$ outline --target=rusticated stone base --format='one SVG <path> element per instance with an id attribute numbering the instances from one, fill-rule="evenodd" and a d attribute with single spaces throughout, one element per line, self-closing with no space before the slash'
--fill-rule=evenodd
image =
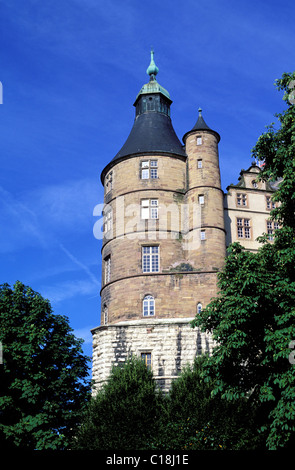
<path id="1" fill-rule="evenodd" d="M 125 361 L 132 356 L 141 357 L 142 353 L 151 353 L 152 371 L 159 387 L 165 392 L 169 390 L 171 383 L 181 372 L 186 364 L 192 364 L 196 356 L 206 352 L 211 354 L 214 344 L 211 336 L 201 332 L 196 328 L 191 328 L 190 323 L 193 318 L 169 319 L 150 319 L 124 322 L 98 327 L 92 330 L 93 338 L 93 395 L 108 378 L 110 374 L 112 366 Z"/>

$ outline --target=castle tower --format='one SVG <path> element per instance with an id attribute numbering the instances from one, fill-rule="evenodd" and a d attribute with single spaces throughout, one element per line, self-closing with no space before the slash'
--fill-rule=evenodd
<path id="1" fill-rule="evenodd" d="M 218 144 L 220 140 L 219 134 L 208 127 L 202 116 L 202 111 L 199 107 L 199 115 L 196 123 L 192 130 L 186 133 L 183 138 L 187 155 L 187 201 L 191 214 L 193 208 L 196 215 L 195 220 L 190 219 L 190 227 L 191 235 L 197 243 L 196 249 L 190 250 L 189 258 L 196 269 L 219 270 L 223 266 L 225 255 L 225 235 L 224 222 L 223 193 L 221 186 L 219 163 Z"/>
<path id="2" fill-rule="evenodd" d="M 191 363 L 196 355 L 206 351 L 211 351 L 212 341 L 210 337 L 190 328 L 189 323 L 196 314 L 216 293 L 216 273 L 222 266 L 225 254 L 225 235 L 223 221 L 223 194 L 220 187 L 218 152 L 219 135 L 205 124 L 201 112 L 195 126 L 183 137 L 184 147 L 180 142 L 174 130 L 170 115 L 171 100 L 168 92 L 157 81 L 158 68 L 155 63 L 152 50 L 150 64 L 147 70 L 149 81 L 142 87 L 135 100 L 135 118 L 130 134 L 119 152 L 102 171 L 101 180 L 105 190 L 104 203 L 104 232 L 102 254 L 101 325 L 93 330 L 93 378 L 97 389 L 107 378 L 113 365 L 125 360 L 131 355 L 140 356 L 151 367 L 160 387 L 168 391 L 172 379 L 176 377 L 187 362 Z"/>

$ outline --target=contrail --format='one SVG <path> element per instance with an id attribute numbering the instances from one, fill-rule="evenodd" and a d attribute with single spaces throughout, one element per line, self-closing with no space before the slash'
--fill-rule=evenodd
<path id="1" fill-rule="evenodd" d="M 74 256 L 61 244 L 60 243 L 60 248 L 64 251 L 71 260 L 82 269 L 83 269 L 91 280 L 91 281 L 100 286 L 100 283 L 90 270 Z"/>

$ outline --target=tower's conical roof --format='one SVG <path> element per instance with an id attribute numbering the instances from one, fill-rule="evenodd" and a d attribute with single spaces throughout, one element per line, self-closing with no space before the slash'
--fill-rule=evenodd
<path id="1" fill-rule="evenodd" d="M 184 135 L 183 140 L 184 140 L 187 134 L 194 131 L 202 130 L 206 130 L 211 132 L 215 134 L 218 140 L 219 143 L 220 139 L 220 135 L 215 131 L 210 128 L 206 123 L 202 115 L 202 110 L 200 107 L 198 110 L 199 113 L 197 121 L 193 128 Z"/>
<path id="2" fill-rule="evenodd" d="M 142 154 L 170 154 L 176 156 L 186 157 L 185 151 L 173 128 L 170 116 L 170 106 L 172 102 L 169 93 L 157 82 L 156 77 L 159 70 L 154 61 L 154 53 L 152 50 L 150 64 L 147 70 L 150 80 L 141 89 L 136 98 L 134 105 L 136 109 L 136 114 L 133 126 L 127 139 L 122 147 L 113 159 L 102 172 L 101 179 L 103 180 L 106 173 L 113 164 L 122 159 Z"/>

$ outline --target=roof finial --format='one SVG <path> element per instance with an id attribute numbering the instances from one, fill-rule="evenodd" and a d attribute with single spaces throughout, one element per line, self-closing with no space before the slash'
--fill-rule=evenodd
<path id="1" fill-rule="evenodd" d="M 159 69 L 156 65 L 154 61 L 154 51 L 152 47 L 151 50 L 151 59 L 149 67 L 148 67 L 146 72 L 149 76 L 150 74 L 150 80 L 154 80 L 159 70 Z"/>
<path id="2" fill-rule="evenodd" d="M 202 108 L 200 107 L 198 108 L 199 116 L 202 116 Z"/>

